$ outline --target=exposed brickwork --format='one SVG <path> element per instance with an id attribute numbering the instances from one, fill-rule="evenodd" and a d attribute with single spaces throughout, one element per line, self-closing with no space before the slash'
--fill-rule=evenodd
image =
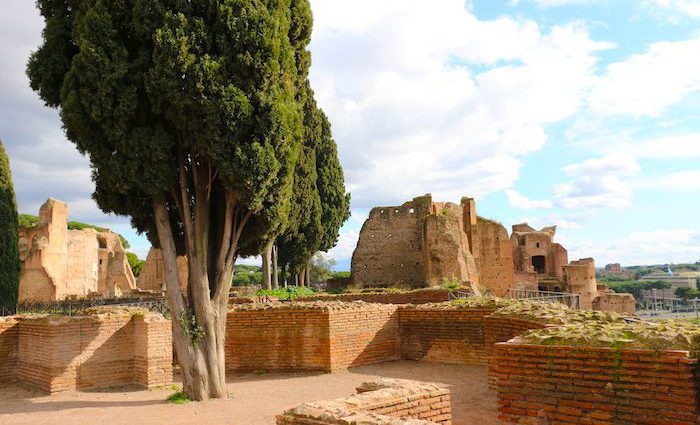
<path id="1" fill-rule="evenodd" d="M 680 351 L 620 350 L 604 348 L 547 346 L 538 346 L 509 342 L 496 344 L 495 362 L 493 367 L 497 381 L 499 418 L 509 423 L 532 424 L 550 423 L 573 424 L 698 424 L 698 393 L 696 376 L 697 360 L 689 358 L 688 352 Z"/>
<path id="2" fill-rule="evenodd" d="M 19 332 L 16 318 L 12 317 L 0 317 L 0 381 L 4 381 L 13 380 L 16 376 L 16 372 L 18 353 Z"/>
<path id="3" fill-rule="evenodd" d="M 364 425 L 394 425 L 403 424 L 410 425 L 451 424 L 451 409 L 450 390 L 437 384 L 426 383 L 415 381 L 382 378 L 376 381 L 363 384 L 357 389 L 358 394 L 340 399 L 307 403 L 285 412 L 277 418 L 277 425 L 311 425 L 360 423 Z"/>
<path id="4" fill-rule="evenodd" d="M 258 370 L 275 371 L 310 370 L 330 371 L 357 365 L 399 359 L 399 347 L 398 318 L 396 306 L 364 303 L 300 302 L 302 303 L 268 305 L 246 304 L 236 307 L 229 312 L 227 323 L 226 350 L 226 366 L 228 371 L 239 372 L 249 372 Z"/>
<path id="5" fill-rule="evenodd" d="M 400 344 L 399 321 L 397 307 L 392 305 L 372 304 L 367 304 L 362 308 L 329 311 L 330 350 L 331 358 L 331 369 L 335 370 L 359 365 L 376 363 L 400 359 Z"/>
<path id="6" fill-rule="evenodd" d="M 448 291 L 440 288 L 429 288 L 425 289 L 419 289 L 410 291 L 392 292 L 370 293 L 323 294 L 300 298 L 299 301 L 362 301 L 370 303 L 395 304 L 419 304 L 443 302 L 448 300 Z"/>
<path id="7" fill-rule="evenodd" d="M 490 314 L 495 310 L 449 309 L 438 306 L 421 306 L 419 307 L 409 307 L 400 309 L 401 345 L 401 356 L 405 359 L 467 364 L 488 364 L 489 348 L 485 346 L 484 333 L 484 317 Z"/>
<path id="8" fill-rule="evenodd" d="M 48 392 L 53 392 L 125 384 L 136 384 L 146 387 L 169 384 L 172 380 L 172 348 L 170 322 L 157 315 L 147 315 L 143 317 L 127 315 L 100 315 L 80 317 L 18 317 L 18 343 L 17 380 Z"/>

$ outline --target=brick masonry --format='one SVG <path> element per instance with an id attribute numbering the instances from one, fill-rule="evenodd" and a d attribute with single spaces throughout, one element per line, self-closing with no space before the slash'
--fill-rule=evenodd
<path id="1" fill-rule="evenodd" d="M 406 380 L 380 378 L 376 381 L 364 383 L 357 388 L 358 394 L 340 399 L 305 403 L 295 408 L 286 411 L 277 417 L 277 425 L 313 425 L 336 424 L 391 425 L 405 424 L 410 425 L 451 424 L 451 409 L 450 390 L 438 384 Z"/>
<path id="2" fill-rule="evenodd" d="M 698 424 L 698 414 L 697 359 L 691 359 L 687 351 L 618 350 L 606 348 L 556 346 L 539 346 L 510 342 L 496 344 L 494 370 L 496 376 L 499 417 L 505 422 L 523 424 Z"/>
<path id="3" fill-rule="evenodd" d="M 299 298 L 298 301 L 343 301 L 347 302 L 354 301 L 362 301 L 370 303 L 395 304 L 419 304 L 443 302 L 448 301 L 449 293 L 447 290 L 440 288 L 426 288 L 409 291 L 391 292 L 377 292 L 333 294 L 322 294 Z"/>
<path id="4" fill-rule="evenodd" d="M 153 314 L 139 315 L 122 314 L 73 317 L 41 316 L 18 316 L 13 330 L 0 331 L 0 337 L 3 341 L 2 347 L 16 345 L 15 373 L 0 375 L 3 380 L 15 380 L 50 393 L 69 390 L 127 384 L 135 384 L 145 388 L 172 383 L 172 347 L 170 322 L 158 315 Z M 0 347 L 0 364 L 5 363 L 5 357 L 10 351 Z M 11 355 L 6 358 L 13 361 Z M 14 332 L 15 342 L 11 337 Z"/>
<path id="5" fill-rule="evenodd" d="M 392 305 L 358 303 L 302 302 L 303 303 L 266 305 L 256 304 L 245 304 L 232 309 L 228 315 L 226 341 L 226 369 L 233 372 L 313 370 L 330 371 L 359 365 L 399 359 L 399 340 L 397 307 Z"/>
<path id="6" fill-rule="evenodd" d="M 0 381 L 5 381 L 12 380 L 16 377 L 16 372 L 18 353 L 19 334 L 18 332 L 17 319 L 13 317 L 0 317 Z"/>

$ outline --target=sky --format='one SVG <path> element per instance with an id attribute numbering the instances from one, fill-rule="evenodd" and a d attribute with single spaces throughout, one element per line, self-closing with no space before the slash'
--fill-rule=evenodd
<path id="1" fill-rule="evenodd" d="M 507 227 L 525 220 L 535 227 L 557 224 L 557 240 L 568 249 L 570 259 L 594 257 L 598 266 L 617 261 L 625 265 L 694 262 L 700 260 L 700 227 L 697 220 L 700 202 L 700 0 L 435 0 L 311 0 L 314 17 L 311 80 L 318 102 L 329 116 L 352 201 L 352 216 L 342 228 L 337 247 L 329 252 L 339 270 L 348 270 L 360 229 L 371 207 L 397 205 L 428 192 L 434 200 L 459 202 L 462 196 L 476 197 L 478 214 L 500 221 Z M 150 243 L 131 228 L 127 218 L 103 214 L 91 199 L 92 188 L 89 164 L 64 137 L 57 111 L 46 107 L 30 87 L 24 71 L 29 54 L 40 45 L 43 23 L 32 1 L 6 1 L 0 10 L 0 136 L 9 154 L 20 211 L 35 214 L 49 196 L 68 202 L 70 219 L 102 225 L 126 236 L 137 255 L 145 257 Z"/>

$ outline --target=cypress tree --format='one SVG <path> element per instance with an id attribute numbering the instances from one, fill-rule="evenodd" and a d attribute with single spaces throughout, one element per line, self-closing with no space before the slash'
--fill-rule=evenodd
<path id="1" fill-rule="evenodd" d="M 4 307 L 10 310 L 14 310 L 18 300 L 20 265 L 18 239 L 18 216 L 16 199 L 11 174 L 9 160 L 3 145 L 0 140 L 0 307 Z"/>

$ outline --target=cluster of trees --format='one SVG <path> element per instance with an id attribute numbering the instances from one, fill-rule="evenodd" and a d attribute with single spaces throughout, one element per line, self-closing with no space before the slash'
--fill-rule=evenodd
<path id="1" fill-rule="evenodd" d="M 19 286 L 20 261 L 19 256 L 18 235 L 19 227 L 17 205 L 8 157 L 1 141 L 0 142 L 0 306 L 13 311 L 17 303 Z"/>
<path id="2" fill-rule="evenodd" d="M 605 282 L 609 288 L 618 293 L 630 293 L 638 300 L 644 299 L 644 295 L 643 291 L 646 291 L 654 289 L 667 289 L 671 288 L 671 284 L 669 282 L 661 281 L 654 281 L 650 282 L 648 281 L 629 280 L 625 281 L 609 281 Z"/>
<path id="3" fill-rule="evenodd" d="M 58 108 L 67 137 L 91 162 L 95 187 L 94 198 L 103 211 L 128 216 L 136 229 L 147 234 L 153 244 L 162 249 L 170 311 L 174 320 L 173 339 L 183 376 L 185 394 L 193 400 L 226 397 L 224 347 L 227 302 L 237 258 L 262 253 L 279 261 L 266 260 L 265 281 L 277 263 L 299 277 L 307 275 L 309 260 L 315 252 L 327 250 L 335 243 L 340 225 L 348 217 L 349 201 L 328 120 L 315 103 L 308 78 L 312 17 L 308 0 L 194 0 L 183 2 L 164 0 L 135 0 L 128 2 L 41 0 L 36 1 L 45 22 L 42 45 L 31 55 L 27 69 L 31 86 L 49 106 Z M 179 287 L 176 255 L 187 254 L 189 265 L 189 297 L 184 297 Z"/>

